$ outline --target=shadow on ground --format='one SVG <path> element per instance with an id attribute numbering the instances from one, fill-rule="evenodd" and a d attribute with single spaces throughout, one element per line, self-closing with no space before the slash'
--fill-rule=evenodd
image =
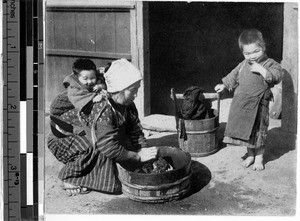
<path id="1" fill-rule="evenodd" d="M 207 185 L 208 185 L 210 181 L 212 176 L 210 170 L 204 165 L 196 161 L 192 160 L 191 165 L 191 179 L 190 177 L 191 186 L 190 190 L 184 198 L 186 198 L 198 192 L 202 189 Z"/>
<path id="2" fill-rule="evenodd" d="M 223 139 L 226 126 L 227 123 L 222 122 L 222 123 L 219 124 L 219 127 L 217 132 L 218 142 L 218 149 L 220 150 L 226 147 L 226 144 L 223 143 Z"/>
<path id="3" fill-rule="evenodd" d="M 296 146 L 296 136 L 290 133 L 283 131 L 281 127 L 277 127 L 270 129 L 267 136 L 266 147 L 264 156 L 264 160 L 265 164 L 269 162 L 274 161 L 280 158 L 284 155 L 293 150 L 295 150 Z M 222 140 L 223 139 L 226 126 L 226 123 L 220 123 L 219 129 L 218 132 L 218 144 L 219 150 L 226 148 L 226 144 L 223 143 Z M 241 158 L 245 159 L 247 156 L 247 154 Z"/>
<path id="4" fill-rule="evenodd" d="M 268 135 L 266 144 L 266 148 L 264 156 L 264 159 L 265 163 L 279 159 L 281 157 L 290 151 L 295 150 L 296 144 L 296 137 L 282 130 L 281 127 L 277 127 L 272 129 L 268 131 Z"/>
<path id="5" fill-rule="evenodd" d="M 281 127 L 276 127 L 269 130 L 267 139 L 266 144 L 266 150 L 264 155 L 264 159 L 265 163 L 279 159 L 281 157 L 290 151 L 295 150 L 296 146 L 296 136 L 290 133 L 283 131 Z M 178 140 L 178 135 L 175 133 L 171 134 L 157 138 L 150 138 L 152 137 L 147 138 L 149 146 L 170 146 L 179 147 Z M 226 148 L 226 144 L 222 143 L 227 122 L 223 122 L 219 124 L 219 128 L 217 132 L 218 142 L 218 149 L 220 150 Z"/>

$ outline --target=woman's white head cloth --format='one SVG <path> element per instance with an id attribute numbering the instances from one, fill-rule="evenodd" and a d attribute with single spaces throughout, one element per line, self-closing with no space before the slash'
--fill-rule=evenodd
<path id="1" fill-rule="evenodd" d="M 142 76 L 140 71 L 130 62 L 123 58 L 118 60 L 112 62 L 112 63 L 108 70 L 104 75 L 107 86 L 107 91 L 112 93 L 121 91 L 126 88 L 138 81 L 142 79 Z"/>

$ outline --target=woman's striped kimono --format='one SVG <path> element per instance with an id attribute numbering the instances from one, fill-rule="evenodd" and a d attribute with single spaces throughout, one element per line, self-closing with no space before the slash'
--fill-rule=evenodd
<path id="1" fill-rule="evenodd" d="M 59 173 L 59 178 L 63 181 L 71 184 L 86 187 L 95 190 L 110 193 L 114 193 L 119 192 L 121 186 L 117 176 L 116 162 L 125 163 L 137 163 L 137 160 L 132 155 L 130 151 L 136 152 L 143 147 L 147 146 L 142 130 L 135 105 L 123 106 L 116 104 L 111 100 L 110 102 L 104 101 L 94 104 L 89 115 L 80 114 L 81 123 L 84 127 L 86 134 L 71 134 L 61 137 L 55 136 L 53 133 L 48 139 L 48 147 L 57 159 L 66 164 Z M 78 125 L 78 118 L 77 113 L 74 108 L 61 115 L 62 120 L 73 125 Z M 91 129 L 94 133 L 96 140 L 92 141 L 91 136 Z M 93 123 L 95 118 L 98 119 Z M 93 131 L 91 126 L 94 125 Z"/>

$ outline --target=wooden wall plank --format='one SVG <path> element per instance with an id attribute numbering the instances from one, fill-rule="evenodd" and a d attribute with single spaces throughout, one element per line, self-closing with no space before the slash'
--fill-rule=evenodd
<path id="1" fill-rule="evenodd" d="M 102 7 L 96 6 L 86 6 L 82 7 L 78 6 L 51 6 L 46 8 L 47 13 L 48 11 L 57 12 L 113 12 L 118 11 L 118 12 L 122 11 L 125 12 L 129 12 L 129 11 L 134 8 L 126 7 L 119 7 L 101 6 Z"/>
<path id="2" fill-rule="evenodd" d="M 71 12 L 55 12 L 53 15 L 55 19 L 55 28 L 54 32 L 55 34 L 55 44 L 54 48 L 59 49 L 73 49 L 76 47 L 75 40 L 75 14 Z"/>
<path id="3" fill-rule="evenodd" d="M 63 6 L 71 7 L 69 6 L 76 7 L 80 7 L 78 8 L 85 7 L 100 7 L 119 8 L 134 8 L 135 4 L 135 1 L 127 1 L 121 0 L 123 1 L 117 0 L 119 1 L 111 0 L 100 0 L 102 1 L 96 0 L 84 0 L 86 1 L 78 0 L 63 0 L 65 1 L 57 0 L 47 0 L 46 4 L 51 7 L 55 6 L 56 7 L 65 7 Z"/>
<path id="4" fill-rule="evenodd" d="M 110 63 L 116 59 L 91 59 L 96 65 L 97 68 L 101 67 L 105 67 L 109 64 L 107 63 Z"/>
<path id="5" fill-rule="evenodd" d="M 115 47 L 115 13 L 113 12 L 106 12 L 104 13 L 96 13 L 95 16 L 95 31 L 96 47 L 96 51 L 107 52 L 116 52 Z"/>
<path id="6" fill-rule="evenodd" d="M 77 50 L 88 51 L 95 51 L 95 17 L 93 12 L 89 13 L 88 13 L 79 12 L 75 14 L 75 23 L 76 23 L 75 27 L 76 33 L 75 31 L 76 44 L 76 48 Z"/>
<path id="7" fill-rule="evenodd" d="M 45 23 L 46 27 L 46 33 L 47 33 L 45 37 L 46 37 L 45 41 L 46 45 L 46 48 L 53 49 L 54 47 L 54 35 L 55 37 L 54 28 L 54 21 L 53 12 L 49 12 L 47 13 L 46 14 L 46 19 Z"/>
<path id="8" fill-rule="evenodd" d="M 51 49 L 47 49 L 46 51 L 46 55 L 55 56 L 60 56 L 79 57 L 88 57 L 98 59 L 116 59 L 125 58 L 129 60 L 131 60 L 131 55 L 129 54 L 121 53 L 117 53 L 99 52 L 84 51 L 74 50 L 67 50 Z"/>
<path id="9" fill-rule="evenodd" d="M 130 43 L 130 13 L 128 12 L 119 12 L 117 13 L 116 14 L 116 52 L 121 53 L 130 53 L 131 46 Z"/>
<path id="10" fill-rule="evenodd" d="M 72 65 L 74 61 L 74 58 L 68 57 L 56 57 L 48 56 L 46 60 L 46 95 L 47 101 L 51 102 L 63 89 L 63 84 L 62 84 L 64 77 L 71 73 L 72 71 Z M 50 107 L 46 107 L 46 111 L 48 108 Z"/>

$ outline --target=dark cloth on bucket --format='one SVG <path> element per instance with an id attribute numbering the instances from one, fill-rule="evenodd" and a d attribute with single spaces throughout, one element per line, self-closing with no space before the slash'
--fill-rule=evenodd
<path id="1" fill-rule="evenodd" d="M 204 98 L 203 91 L 204 90 L 199 87 L 195 86 L 190 87 L 184 91 L 183 95 L 184 99 L 182 104 L 181 111 L 180 110 L 183 119 L 192 120 L 196 120 L 209 118 L 213 117 L 213 113 L 211 107 L 211 101 Z"/>

